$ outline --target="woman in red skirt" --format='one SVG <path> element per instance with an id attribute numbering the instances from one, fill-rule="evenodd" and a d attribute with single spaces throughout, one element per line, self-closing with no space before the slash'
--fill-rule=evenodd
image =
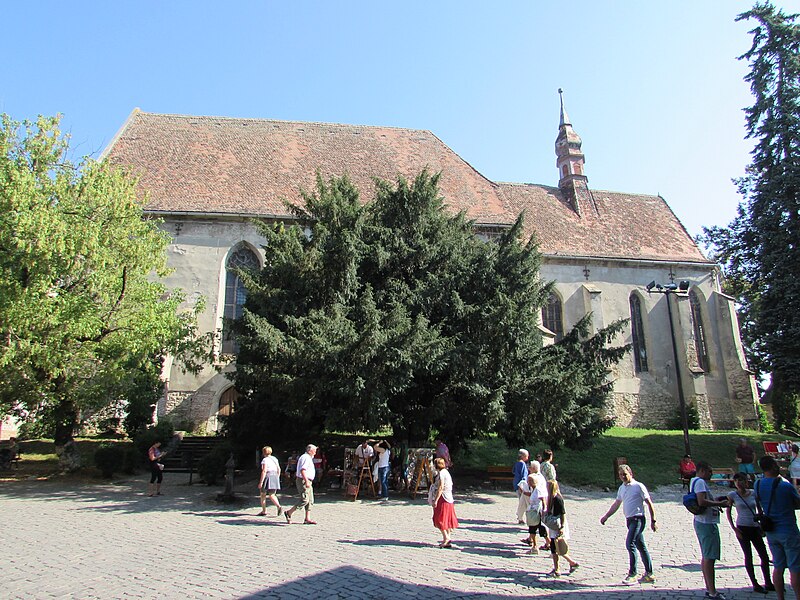
<path id="1" fill-rule="evenodd" d="M 437 458 L 433 461 L 438 473 L 432 487 L 430 503 L 433 507 L 433 524 L 442 534 L 442 540 L 439 545 L 440 548 L 451 548 L 451 533 L 459 525 L 454 508 L 454 501 L 452 493 L 453 487 L 452 478 L 447 468 L 444 458 Z"/>

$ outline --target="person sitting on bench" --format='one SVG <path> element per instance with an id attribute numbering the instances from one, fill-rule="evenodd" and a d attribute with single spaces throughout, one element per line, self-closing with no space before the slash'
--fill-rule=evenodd
<path id="1" fill-rule="evenodd" d="M 695 476 L 696 472 L 696 467 L 690 455 L 686 454 L 681 460 L 679 464 L 679 471 L 681 479 L 690 479 Z"/>

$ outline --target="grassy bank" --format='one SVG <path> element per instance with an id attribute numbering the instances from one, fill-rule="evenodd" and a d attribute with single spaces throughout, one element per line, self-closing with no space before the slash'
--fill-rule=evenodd
<path id="1" fill-rule="evenodd" d="M 0 480 L 15 480 L 33 478 L 67 477 L 74 480 L 93 479 L 101 478 L 94 465 L 94 453 L 101 445 L 110 443 L 129 444 L 131 442 L 92 438 L 76 438 L 75 442 L 81 455 L 84 468 L 79 472 L 66 475 L 60 473 L 58 457 L 55 453 L 55 448 L 52 440 L 44 439 L 26 440 L 20 442 L 20 447 L 22 459 L 17 469 L 13 469 L 0 472 Z"/>
<path id="2" fill-rule="evenodd" d="M 677 482 L 677 465 L 684 452 L 682 431 L 635 429 L 615 427 L 598 439 L 589 451 L 576 451 L 564 449 L 556 451 L 554 461 L 558 466 L 559 479 L 571 485 L 605 487 L 612 486 L 612 460 L 623 455 L 634 470 L 635 477 L 652 488 Z M 781 439 L 780 435 L 746 431 L 691 431 L 689 435 L 693 460 L 707 460 L 712 466 L 736 468 L 734 449 L 740 437 L 745 437 L 756 451 L 757 456 L 761 456 L 763 449 L 761 442 Z M 491 464 L 512 464 L 516 459 L 516 448 L 509 449 L 501 439 L 493 438 L 470 443 L 470 450 L 457 458 L 458 466 L 470 469 L 482 469 Z M 544 445 L 533 442 L 527 447 L 534 455 L 543 449 Z"/>

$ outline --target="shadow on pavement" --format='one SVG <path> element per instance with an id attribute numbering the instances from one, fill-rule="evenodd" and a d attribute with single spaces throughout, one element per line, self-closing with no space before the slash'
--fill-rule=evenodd
<path id="1" fill-rule="evenodd" d="M 344 539 L 338 540 L 338 543 L 369 546 L 392 546 L 418 548 L 430 547 L 437 548 L 436 544 L 417 542 L 387 538 L 382 538 L 380 539 L 348 540 Z"/>
<path id="2" fill-rule="evenodd" d="M 690 572 L 701 572 L 701 568 L 699 563 L 686 563 L 681 565 L 673 564 L 663 564 L 662 569 L 672 569 Z M 737 569 L 743 569 L 742 565 L 724 565 L 717 562 L 715 566 L 715 571 Z"/>
<path id="3" fill-rule="evenodd" d="M 314 598 L 318 597 L 360 599 L 418 598 L 451 600 L 458 599 L 493 599 L 509 598 L 507 594 L 499 595 L 490 592 L 473 593 L 450 589 L 430 583 L 437 578 L 436 572 L 420 570 L 422 582 L 418 583 L 400 581 L 353 566 L 343 566 L 272 586 L 255 593 L 242 596 L 242 600 L 300 598 Z M 570 577 L 552 579 L 530 573 L 508 570 L 475 568 L 449 571 L 485 579 L 487 587 L 493 584 L 516 584 L 530 590 L 530 594 L 515 594 L 514 597 L 531 598 L 599 599 L 638 598 L 645 600 L 670 600 L 676 597 L 687 598 L 703 594 L 703 590 L 671 590 L 652 587 L 633 586 L 610 590 L 589 589 L 588 585 Z M 731 589 L 732 594 L 741 591 L 747 592 L 747 588 Z"/>

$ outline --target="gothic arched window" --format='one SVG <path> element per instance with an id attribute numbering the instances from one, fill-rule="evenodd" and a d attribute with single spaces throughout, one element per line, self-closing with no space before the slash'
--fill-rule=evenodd
<path id="1" fill-rule="evenodd" d="M 555 334 L 555 341 L 560 341 L 564 335 L 563 318 L 562 303 L 560 298 L 555 292 L 551 292 L 546 303 L 542 308 L 542 320 L 543 326 Z"/>
<path id="2" fill-rule="evenodd" d="M 648 372 L 648 363 L 641 307 L 641 301 L 638 295 L 632 294 L 630 297 L 630 306 L 632 339 L 632 348 L 634 359 L 636 372 Z"/>
<path id="3" fill-rule="evenodd" d="M 699 297 L 694 290 L 689 292 L 689 300 L 693 325 L 694 335 L 694 341 L 698 364 L 702 370 L 708 372 L 710 368 L 706 339 L 706 332 L 702 317 L 701 304 Z"/>
<path id="4" fill-rule="evenodd" d="M 244 303 L 247 295 L 247 291 L 237 271 L 239 269 L 258 269 L 260 265 L 258 258 L 252 250 L 246 246 L 241 246 L 229 255 L 226 265 L 226 279 L 223 317 L 222 352 L 226 354 L 237 354 L 239 345 L 230 337 L 230 321 L 241 317 Z"/>

